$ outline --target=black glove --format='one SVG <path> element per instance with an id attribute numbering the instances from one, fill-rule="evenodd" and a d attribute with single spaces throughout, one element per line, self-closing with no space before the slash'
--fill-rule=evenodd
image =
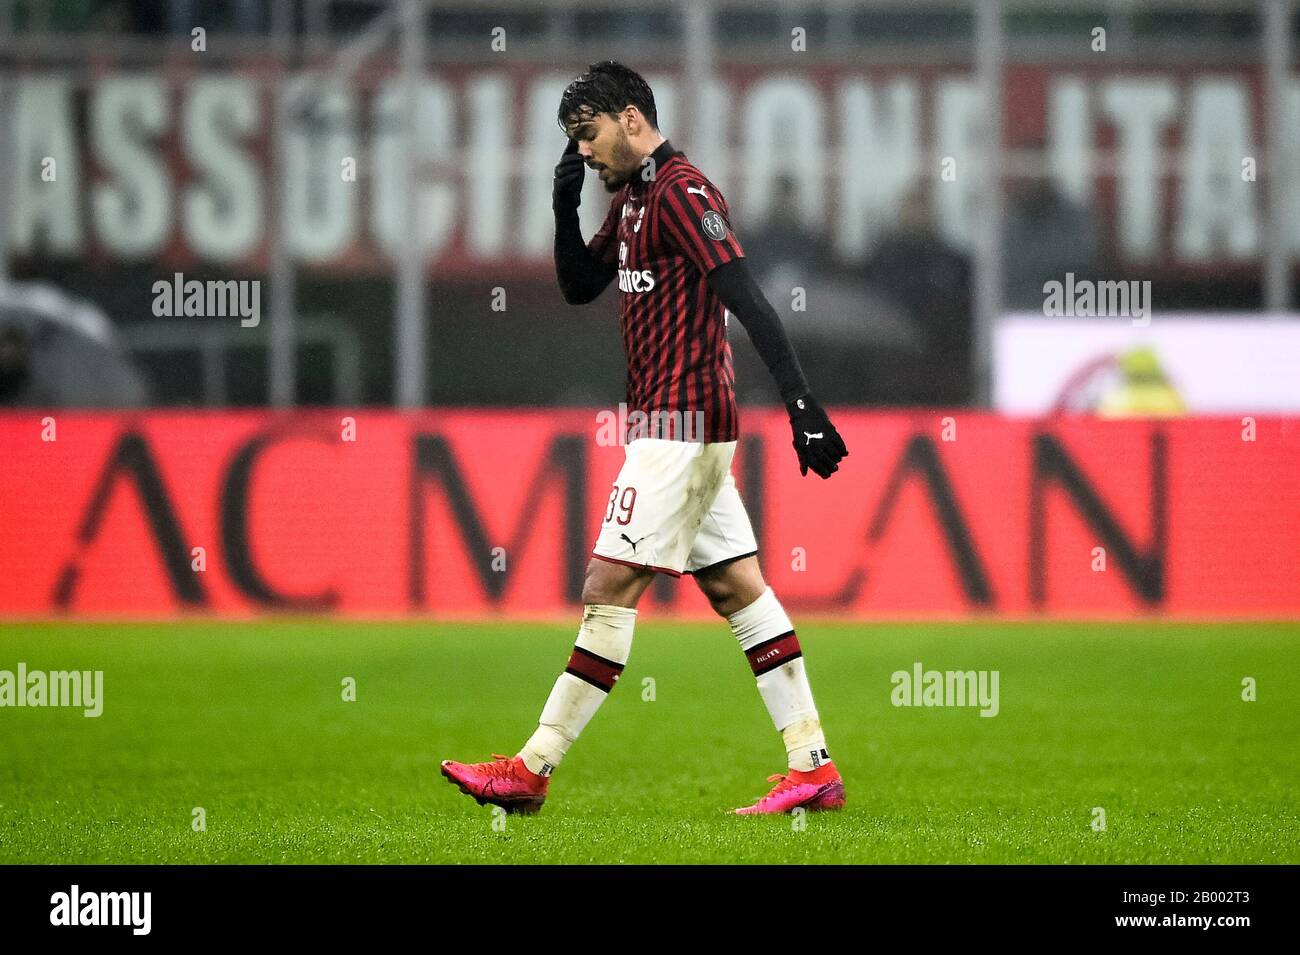
<path id="1" fill-rule="evenodd" d="M 553 209 L 556 214 L 575 211 L 579 208 L 586 167 L 585 160 L 578 153 L 578 144 L 576 139 L 570 139 L 560 161 L 555 168 L 553 187 Z"/>
<path id="2" fill-rule="evenodd" d="M 800 464 L 801 475 L 806 476 L 809 468 L 825 480 L 838 469 L 838 462 L 849 453 L 841 437 L 825 412 L 810 393 L 790 400 L 786 405 L 789 415 L 794 438 L 793 444 Z"/>

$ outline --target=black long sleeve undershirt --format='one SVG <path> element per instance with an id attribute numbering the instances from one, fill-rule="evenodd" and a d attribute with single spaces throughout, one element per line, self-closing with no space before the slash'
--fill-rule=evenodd
<path id="1" fill-rule="evenodd" d="M 774 378 L 783 401 L 787 404 L 810 391 L 797 358 L 776 312 L 761 291 L 743 258 L 737 258 L 714 269 L 708 274 L 708 284 L 726 307 L 744 326 L 755 348 Z"/>
<path id="2" fill-rule="evenodd" d="M 579 305 L 590 303 L 600 295 L 613 279 L 617 269 L 616 265 L 603 263 L 591 253 L 582 237 L 577 209 L 556 213 L 556 228 L 554 255 L 558 283 L 565 301 L 570 304 Z"/>

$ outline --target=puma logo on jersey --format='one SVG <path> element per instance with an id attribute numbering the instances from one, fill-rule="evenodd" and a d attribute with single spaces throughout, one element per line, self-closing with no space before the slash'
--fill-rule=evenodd
<path id="1" fill-rule="evenodd" d="M 693 187 L 687 187 L 686 193 L 690 194 L 694 193 L 700 195 L 706 199 L 706 201 L 710 201 L 705 188 L 701 186 L 697 188 Z"/>
<path id="2" fill-rule="evenodd" d="M 624 533 L 620 535 L 621 539 L 626 540 L 631 545 L 635 554 L 637 545 L 649 535 L 646 535 L 634 542 L 626 533 Z"/>
<path id="3" fill-rule="evenodd" d="M 806 437 L 806 446 L 810 444 L 811 440 L 815 438 L 820 439 L 824 437 L 824 432 L 810 433 L 805 431 L 804 433 Z"/>

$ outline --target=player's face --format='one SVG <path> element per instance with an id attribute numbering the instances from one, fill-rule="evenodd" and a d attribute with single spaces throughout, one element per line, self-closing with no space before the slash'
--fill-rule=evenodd
<path id="1" fill-rule="evenodd" d="M 630 142 L 625 128 L 615 117 L 607 113 L 601 113 L 589 118 L 579 119 L 568 127 L 569 135 L 578 142 L 579 152 L 589 168 L 594 169 L 608 192 L 613 193 L 637 173 L 641 164 L 641 157 L 637 155 Z"/>

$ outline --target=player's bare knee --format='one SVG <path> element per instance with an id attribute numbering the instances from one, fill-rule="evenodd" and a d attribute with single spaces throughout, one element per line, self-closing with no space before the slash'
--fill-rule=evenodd
<path id="1" fill-rule="evenodd" d="M 721 599 L 710 599 L 711 606 L 718 615 L 724 618 L 728 617 L 735 612 L 738 608 L 733 596 Z"/>
<path id="2" fill-rule="evenodd" d="M 584 581 L 581 598 L 582 604 L 600 604 L 607 605 L 611 603 L 610 594 L 611 590 L 604 579 L 589 572 Z"/>
<path id="3" fill-rule="evenodd" d="M 711 575 L 696 575 L 696 583 L 709 601 L 714 611 L 723 616 L 728 615 L 727 607 L 735 598 L 735 589 L 727 579 L 710 574 Z"/>
<path id="4" fill-rule="evenodd" d="M 696 582 L 716 613 L 725 618 L 757 600 L 765 591 L 766 585 L 756 560 L 750 558 L 696 576 Z"/>
<path id="5" fill-rule="evenodd" d="M 624 566 L 593 558 L 588 567 L 584 582 L 581 599 L 583 604 L 596 604 L 631 607 L 635 606 L 653 574 L 649 571 Z"/>

